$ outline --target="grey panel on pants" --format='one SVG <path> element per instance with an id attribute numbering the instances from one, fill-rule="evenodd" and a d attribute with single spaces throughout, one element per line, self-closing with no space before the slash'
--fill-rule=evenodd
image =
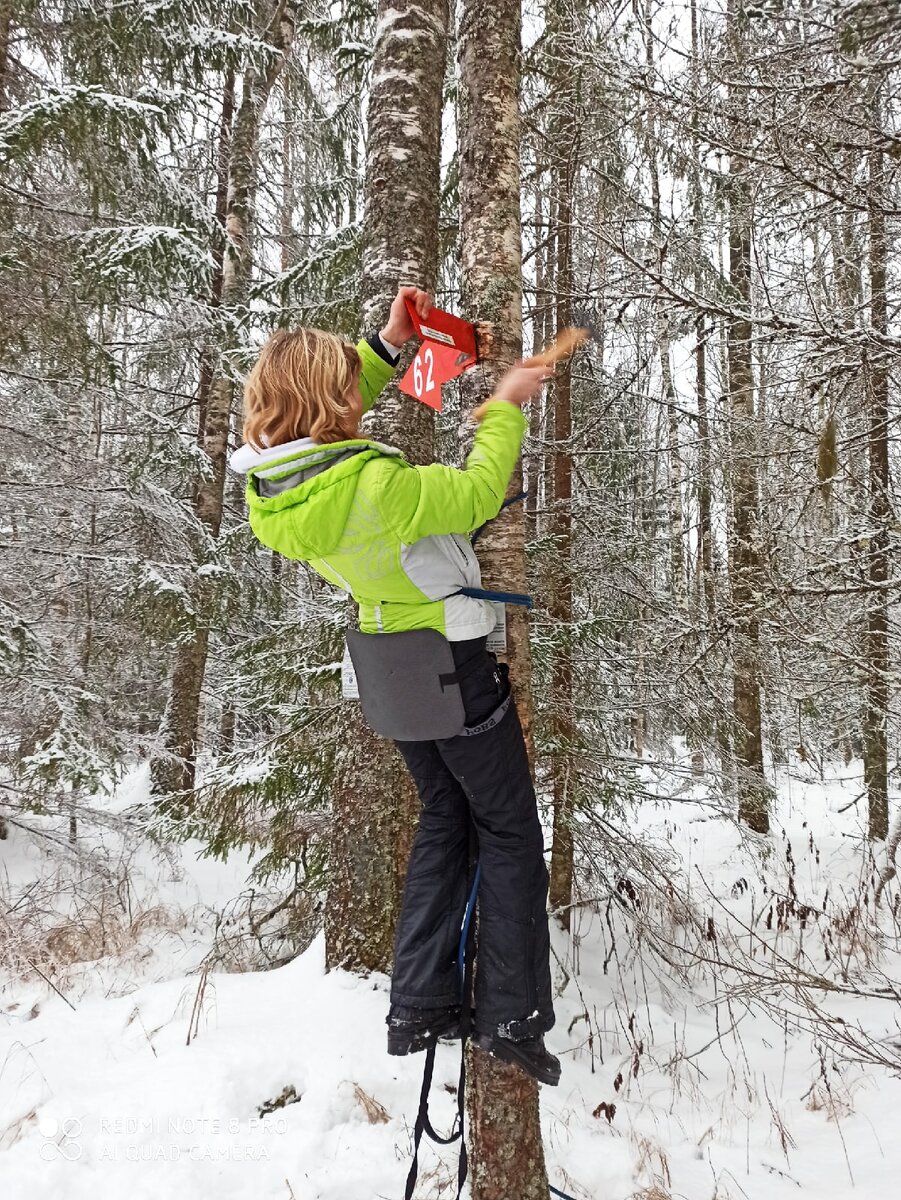
<path id="1" fill-rule="evenodd" d="M 438 630 L 424 629 L 393 633 L 364 634 L 357 630 L 348 630 L 346 634 L 348 648 L 357 676 L 361 705 L 366 719 L 377 734 L 399 740 L 410 741 L 454 737 L 463 731 L 466 718 L 459 683 L 442 681 L 442 676 L 453 676 L 457 670 L 450 644 Z"/>

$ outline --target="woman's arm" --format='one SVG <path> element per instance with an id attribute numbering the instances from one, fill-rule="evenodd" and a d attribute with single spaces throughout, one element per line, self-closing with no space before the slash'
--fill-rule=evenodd
<path id="1" fill-rule="evenodd" d="M 436 464 L 412 469 L 396 460 L 383 459 L 377 493 L 384 520 L 406 544 L 429 535 L 470 532 L 497 515 L 500 510 L 516 463 L 527 424 L 520 407 L 552 374 L 547 368 L 516 367 L 501 380 L 493 397 L 483 408 L 483 416 L 464 470 Z"/>
<path id="2" fill-rule="evenodd" d="M 356 345 L 361 359 L 360 391 L 363 401 L 363 412 L 368 412 L 393 374 L 402 348 L 415 334 L 415 329 L 406 307 L 406 300 L 411 301 L 422 319 L 427 318 L 432 306 L 431 295 L 415 286 L 407 286 L 399 289 L 390 309 L 388 321 L 377 336 Z"/>
<path id="3" fill-rule="evenodd" d="M 360 393 L 363 401 L 363 413 L 369 411 L 394 374 L 397 360 L 391 362 L 388 357 L 383 357 L 373 345 L 373 340 L 362 339 L 357 345 L 356 349 L 361 361 L 361 370 L 359 380 Z"/>
<path id="4" fill-rule="evenodd" d="M 527 423 L 520 408 L 502 401 L 496 401 L 488 405 L 463 470 L 438 464 L 408 469 L 385 470 L 379 496 L 384 518 L 406 544 L 430 535 L 469 532 L 497 515 L 502 505 L 508 483 L 516 463 Z"/>

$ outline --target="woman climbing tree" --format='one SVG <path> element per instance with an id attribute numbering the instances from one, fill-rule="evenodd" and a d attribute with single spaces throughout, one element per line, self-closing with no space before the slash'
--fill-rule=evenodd
<path id="1" fill-rule="evenodd" d="M 436 464 L 412 468 L 395 449 L 362 437 L 357 425 L 391 377 L 403 344 L 415 334 L 406 300 L 426 319 L 432 306 L 427 292 L 401 287 L 382 332 L 352 347 L 329 333 L 311 329 L 279 330 L 266 342 L 245 386 L 244 445 L 231 457 L 231 468 L 246 474 L 251 527 L 261 542 L 291 559 L 304 560 L 325 579 L 350 593 L 359 606 L 360 634 L 369 636 L 379 654 L 397 644 L 387 635 L 417 631 L 452 655 L 441 685 L 458 685 L 465 725 L 453 737 L 394 737 L 419 790 L 421 813 L 408 871 L 396 940 L 388 1028 L 388 1053 L 401 1055 L 424 1049 L 437 1039 L 460 1036 L 461 1010 L 456 956 L 466 901 L 470 823 L 476 830 L 481 873 L 478 969 L 475 983 L 474 1044 L 548 1084 L 559 1082 L 560 1062 L 544 1047 L 543 1034 L 553 1026 L 543 841 L 521 727 L 504 665 L 485 646 L 497 618 L 492 603 L 462 591 L 481 587 L 479 565 L 466 534 L 498 515 L 527 424 L 520 409 L 551 375 L 547 367 L 516 365 L 501 378 L 489 402 L 480 409 L 480 424 L 464 470 Z M 387 694 L 391 669 L 368 682 Z"/>

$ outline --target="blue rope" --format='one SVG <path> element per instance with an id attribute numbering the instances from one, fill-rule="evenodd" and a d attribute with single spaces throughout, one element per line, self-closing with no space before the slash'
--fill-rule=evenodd
<path id="1" fill-rule="evenodd" d="M 527 498 L 527 492 L 523 491 L 504 501 L 501 507 L 501 511 L 511 505 Z M 475 545 L 475 542 L 490 522 L 486 521 L 473 532 L 470 538 L 471 544 Z"/>
<path id="2" fill-rule="evenodd" d="M 480 880 L 481 864 L 477 860 L 473 883 L 467 903 L 462 924 L 458 950 L 457 962 L 460 978 L 461 992 L 464 984 L 465 950 L 470 925 L 474 912 L 478 888 Z M 549 1184 L 549 1193 L 561 1200 L 575 1200 L 571 1196 Z M 467 998 L 461 995 L 461 1002 L 466 1004 Z"/>
<path id="3" fill-rule="evenodd" d="M 522 606 L 528 609 L 533 608 L 533 601 L 529 595 L 516 593 L 482 589 L 470 587 L 463 587 L 456 593 L 476 598 L 502 602 Z"/>
<path id="4" fill-rule="evenodd" d="M 477 859 L 473 883 L 467 903 L 461 928 L 461 932 L 458 949 L 457 964 L 460 977 L 460 985 L 462 990 L 464 979 L 465 955 L 466 943 L 470 925 L 474 911 L 481 870 L 480 862 Z M 467 1003 L 467 997 L 461 997 L 461 1003 Z"/>
<path id="5" fill-rule="evenodd" d="M 531 597 L 525 594 L 505 592 L 464 587 L 458 594 L 463 594 L 474 598 L 490 600 L 522 606 L 530 610 L 533 606 Z M 516 495 L 504 501 L 501 507 L 501 511 L 511 505 L 527 498 L 527 492 L 522 491 Z M 473 546 L 490 521 L 486 521 L 472 533 L 470 540 Z"/>
<path id="6" fill-rule="evenodd" d="M 472 920 L 474 915 L 481 872 L 481 862 L 477 859 L 472 884 L 464 913 L 458 946 L 457 963 L 460 983 L 461 1005 L 469 1004 L 469 998 L 464 994 L 466 983 L 466 949 Z M 461 1163 L 458 1176 L 460 1190 L 466 1174 L 465 1144 L 461 1150 Z M 574 1200 L 574 1198 L 549 1184 L 549 1194 L 562 1200 Z M 440 1139 L 445 1145 L 456 1138 Z M 463 1137 L 462 1122 L 457 1136 Z M 478 589 L 466 589 L 467 593 L 478 592 Z M 430 1135 L 435 1140 L 433 1132 L 430 1128 Z M 464 1076 L 461 1075 L 461 1090 Z M 412 1179 L 415 1183 L 415 1173 Z"/>

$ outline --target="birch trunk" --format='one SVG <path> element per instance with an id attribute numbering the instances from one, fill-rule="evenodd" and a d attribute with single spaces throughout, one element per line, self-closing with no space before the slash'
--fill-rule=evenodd
<path id="1" fill-rule="evenodd" d="M 433 290 L 437 281 L 441 111 L 448 19 L 448 0 L 425 0 L 409 8 L 380 0 L 369 102 L 365 198 L 362 306 L 365 331 L 376 331 L 383 325 L 399 285 L 414 284 Z M 325 911 L 326 967 L 391 971 L 395 928 L 419 804 L 410 776 L 394 746 L 370 732 L 355 706 L 348 738 L 350 749 L 334 797 L 329 891 Z M 434 456 L 434 427 L 431 409 L 401 395 L 393 384 L 379 401 L 366 425 L 379 440 L 400 446 L 412 461 L 426 463 Z"/>
<path id="2" fill-rule="evenodd" d="M 739 818 L 757 832 L 766 833 L 769 828 L 767 787 L 763 770 L 758 604 L 761 587 L 759 552 L 758 448 L 756 435 L 752 354 L 751 281 L 752 202 L 747 161 L 744 152 L 746 99 L 742 84 L 730 89 L 734 112 L 729 181 L 729 277 L 733 293 L 733 314 L 727 319 L 728 380 L 732 417 L 733 521 L 730 561 L 735 631 L 733 701 Z M 729 0 L 727 21 L 733 71 L 744 58 L 742 26 L 744 19 L 738 0 Z"/>
<path id="3" fill-rule="evenodd" d="M 458 43 L 461 248 L 464 310 L 474 318 L 491 324 L 487 361 L 470 382 L 479 382 L 482 398 L 493 385 L 499 372 L 520 356 L 522 335 L 522 273 L 520 211 L 520 122 L 519 99 L 521 18 L 519 0 L 462 0 Z M 547 1200 L 548 1186 L 540 1128 L 537 1084 L 520 1070 L 470 1050 L 468 1102 L 472 1200 Z M 479 542 L 485 587 L 525 591 L 524 516 L 518 505 L 496 520 Z M 531 752 L 530 663 L 526 611 L 508 606 L 508 657 L 527 742 Z M 511 495 L 521 490 L 520 469 L 511 482 Z"/>
<path id="4" fill-rule="evenodd" d="M 667 488 L 670 549 L 670 584 L 674 602 L 681 607 L 685 602 L 684 540 L 684 518 L 682 508 L 682 470 L 676 390 L 673 377 L 670 326 L 662 280 L 665 268 L 666 247 L 662 221 L 660 181 L 657 158 L 658 146 L 656 100 L 652 97 L 648 99 L 645 126 L 645 146 L 650 173 L 653 245 L 650 250 L 655 255 L 657 276 L 662 281 L 657 287 L 655 301 L 658 351 L 662 385 L 662 399 L 667 414 L 669 479 Z M 646 0 L 644 16 L 645 30 L 645 60 L 648 84 L 653 94 L 655 68 L 653 17 L 650 3 Z"/>

